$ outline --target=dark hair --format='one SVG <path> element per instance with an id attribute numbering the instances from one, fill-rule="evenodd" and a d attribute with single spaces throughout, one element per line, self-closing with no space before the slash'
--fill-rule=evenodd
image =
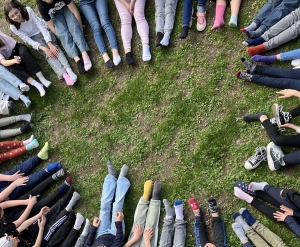
<path id="1" fill-rule="evenodd" d="M 23 18 L 27 21 L 29 20 L 29 15 L 26 9 L 26 7 L 16 0 L 13 0 L 4 4 L 4 9 L 5 17 L 7 22 L 13 25 L 18 29 L 19 29 L 21 24 L 16 22 L 15 22 L 9 18 L 9 12 L 14 8 L 15 8 L 19 9 L 21 14 Z"/>

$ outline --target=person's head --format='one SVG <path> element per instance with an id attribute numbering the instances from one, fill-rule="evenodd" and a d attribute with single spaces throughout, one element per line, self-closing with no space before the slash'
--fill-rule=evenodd
<path id="1" fill-rule="evenodd" d="M 16 0 L 13 0 L 4 4 L 4 11 L 5 17 L 7 22 L 13 25 L 18 29 L 20 28 L 20 24 L 26 20 L 27 21 L 29 20 L 29 16 L 25 6 Z"/>

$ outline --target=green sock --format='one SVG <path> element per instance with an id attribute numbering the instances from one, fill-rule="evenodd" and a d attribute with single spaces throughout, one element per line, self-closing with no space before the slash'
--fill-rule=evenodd
<path id="1" fill-rule="evenodd" d="M 48 155 L 49 145 L 47 141 L 44 146 L 40 151 L 37 156 L 41 159 L 43 160 L 47 160 L 48 159 Z"/>

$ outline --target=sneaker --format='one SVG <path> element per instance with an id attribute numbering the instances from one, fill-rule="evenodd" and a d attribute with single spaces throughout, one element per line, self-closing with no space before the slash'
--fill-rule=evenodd
<path id="1" fill-rule="evenodd" d="M 192 8 L 191 18 L 189 24 L 189 28 L 193 27 L 192 26 L 193 18 L 194 11 L 194 8 Z"/>
<path id="2" fill-rule="evenodd" d="M 244 165 L 247 170 L 251 170 L 254 169 L 259 166 L 262 161 L 267 161 L 267 157 L 266 148 L 264 147 L 257 147 L 256 149 L 256 153 L 247 160 Z"/>
<path id="3" fill-rule="evenodd" d="M 197 30 L 199 31 L 203 31 L 206 27 L 206 12 L 202 13 L 197 12 Z"/>
<path id="4" fill-rule="evenodd" d="M 284 112 L 283 110 L 283 106 L 277 104 L 273 104 L 272 109 L 275 119 L 279 128 L 280 128 L 281 125 L 287 123 L 291 120 L 290 113 L 288 112 Z"/>
<path id="5" fill-rule="evenodd" d="M 55 180 L 57 180 L 63 176 L 64 176 L 65 171 L 64 170 L 63 168 L 57 171 L 57 172 L 52 175 L 52 179 Z"/>
<path id="6" fill-rule="evenodd" d="M 300 59 L 296 59 L 291 61 L 291 65 L 294 67 L 296 67 L 300 66 Z"/>
<path id="7" fill-rule="evenodd" d="M 267 157 L 268 165 L 271 171 L 274 171 L 279 169 L 283 166 L 285 166 L 285 162 L 283 160 L 284 154 L 281 148 L 273 143 L 274 142 L 270 142 L 267 146 Z"/>

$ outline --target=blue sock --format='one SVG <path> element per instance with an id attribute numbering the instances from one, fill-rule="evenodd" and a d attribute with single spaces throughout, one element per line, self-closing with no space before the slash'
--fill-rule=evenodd
<path id="1" fill-rule="evenodd" d="M 71 179 L 71 177 L 67 177 L 66 179 L 58 189 L 60 191 L 63 193 L 64 193 L 69 190 L 70 187 L 72 182 Z"/>
<path id="2" fill-rule="evenodd" d="M 265 41 L 261 36 L 260 37 L 250 40 L 245 41 L 248 43 L 248 46 L 256 46 L 264 43 Z"/>
<path id="3" fill-rule="evenodd" d="M 240 211 L 240 212 L 243 217 L 248 223 L 251 227 L 256 221 L 256 219 L 254 219 L 248 210 L 244 208 L 243 207 Z"/>
<path id="4" fill-rule="evenodd" d="M 233 27 L 237 27 L 237 16 L 232 15 L 229 22 L 229 26 Z"/>
<path id="5" fill-rule="evenodd" d="M 250 59 L 253 61 L 258 62 L 262 62 L 268 65 L 269 65 L 277 61 L 277 59 L 276 55 L 266 56 L 259 55 L 255 55 Z"/>
<path id="6" fill-rule="evenodd" d="M 61 169 L 62 167 L 61 163 L 59 162 L 54 162 L 56 163 L 52 163 L 48 164 L 48 165 L 45 169 L 46 172 L 51 173 L 55 172 Z"/>

